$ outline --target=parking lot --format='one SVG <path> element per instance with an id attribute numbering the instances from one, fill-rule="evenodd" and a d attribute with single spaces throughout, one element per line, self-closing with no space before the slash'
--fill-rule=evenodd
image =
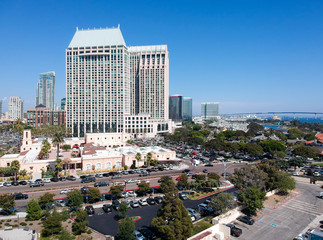
<path id="1" fill-rule="evenodd" d="M 242 235 L 238 238 L 243 240 L 258 239 L 266 240 L 279 239 L 292 239 L 302 232 L 310 222 L 311 222 L 318 216 L 322 216 L 323 220 L 323 200 L 316 197 L 320 190 L 319 186 L 301 183 L 297 183 L 297 187 L 300 191 L 301 194 L 293 199 L 289 200 L 288 202 L 276 209 L 265 208 L 261 211 L 265 214 L 263 217 L 255 221 L 255 225 L 248 225 L 239 221 L 235 221 L 233 222 L 237 227 L 242 229 Z M 231 235 L 229 239 L 238 239 L 232 236 Z"/>
<path id="2" fill-rule="evenodd" d="M 116 235 L 118 228 L 117 217 L 117 213 L 114 209 L 111 213 L 102 213 L 102 208 L 98 209 L 95 209 L 96 213 L 92 216 L 88 216 L 87 219 L 89 222 L 89 226 L 95 230 L 105 235 L 109 235 L 113 236 Z M 161 207 L 161 204 L 155 204 L 157 205 L 140 206 L 137 208 L 133 208 L 129 209 L 128 216 L 139 216 L 142 218 L 135 223 L 136 229 L 139 229 L 144 226 L 149 226 L 152 220 L 157 214 L 158 209 Z M 202 203 L 213 196 L 208 197 L 200 200 L 190 200 L 190 199 L 183 201 L 186 208 L 196 208 L 198 204 Z M 235 190 L 232 188 L 226 191 L 228 192 L 232 192 Z"/>

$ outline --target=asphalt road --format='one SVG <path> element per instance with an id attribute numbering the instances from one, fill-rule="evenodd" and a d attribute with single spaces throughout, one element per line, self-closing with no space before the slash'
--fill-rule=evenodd
<path id="1" fill-rule="evenodd" d="M 117 234 L 119 223 L 118 225 L 117 218 L 117 213 L 114 209 L 111 213 L 106 214 L 106 213 L 102 214 L 102 210 L 100 209 L 96 209 L 96 214 L 92 216 L 88 216 L 86 221 L 89 221 L 89 226 L 95 230 L 105 235 L 109 235 L 114 236 Z M 136 221 L 135 226 L 137 230 L 144 226 L 149 226 L 152 220 L 157 214 L 158 209 L 161 207 L 161 203 L 156 205 L 141 206 L 138 208 L 130 209 L 128 213 L 129 216 L 139 216 L 143 219 Z M 214 196 L 210 196 L 199 200 L 185 200 L 184 203 L 185 207 L 190 208 L 195 208 L 199 204 Z M 236 189 L 232 188 L 227 190 L 227 192 L 232 192 Z M 99 215 L 97 213 L 101 214 L 103 215 Z"/>
<path id="2" fill-rule="evenodd" d="M 322 216 L 323 221 L 323 200 L 316 197 L 321 190 L 318 185 L 312 185 L 305 183 L 300 183 L 298 182 L 296 186 L 299 190 L 301 194 L 276 209 L 267 208 L 263 209 L 264 217 L 255 222 L 255 224 L 250 226 L 238 221 L 233 222 L 236 226 L 242 229 L 242 235 L 238 238 L 241 240 L 260 239 L 264 240 L 281 239 L 292 239 L 302 232 L 304 228 L 318 216 Z M 230 239 L 237 239 L 231 236 Z"/>
<path id="3" fill-rule="evenodd" d="M 50 192 L 55 194 L 54 198 L 58 199 L 67 197 L 59 192 L 63 189 L 79 189 L 85 186 L 89 186 L 93 187 L 94 183 L 81 183 L 80 178 L 75 181 L 69 181 L 45 183 L 45 185 L 41 187 L 30 188 L 29 185 L 22 186 L 22 185 L 17 186 L 5 187 L 0 188 L 0 194 L 7 193 L 21 192 L 29 194 L 29 199 L 25 200 L 17 200 L 16 205 L 21 212 L 27 204 L 30 199 L 37 199 L 46 192 Z M 96 178 L 96 182 L 104 181 L 113 182 L 124 182 L 124 180 L 129 179 L 150 180 L 150 186 L 158 186 L 158 180 L 161 176 L 168 175 L 174 178 L 178 176 L 182 173 L 182 169 L 180 170 L 173 170 L 165 171 L 151 172 L 151 175 L 146 177 L 139 177 L 139 174 L 133 174 L 125 175 L 120 179 L 111 179 L 111 177 Z M 191 165 L 189 165 L 189 161 L 185 160 L 185 164 L 187 164 L 189 169 L 194 173 L 201 173 L 205 168 L 210 172 L 215 172 L 219 174 L 219 175 L 223 173 L 225 168 L 222 163 L 216 164 L 212 167 L 206 167 L 203 165 L 195 167 Z M 234 168 L 239 168 L 245 165 L 244 163 L 226 163 L 226 171 L 232 173 L 234 170 Z M 137 188 L 137 184 L 134 183 L 125 185 L 127 190 Z M 100 187 L 101 194 L 109 191 L 110 187 Z"/>

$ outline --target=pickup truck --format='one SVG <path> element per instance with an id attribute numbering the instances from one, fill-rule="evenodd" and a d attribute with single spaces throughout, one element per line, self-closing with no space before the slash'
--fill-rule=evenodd
<path id="1" fill-rule="evenodd" d="M 41 181 L 34 181 L 36 182 L 31 182 L 30 185 L 30 187 L 37 187 L 44 186 L 44 183 Z"/>

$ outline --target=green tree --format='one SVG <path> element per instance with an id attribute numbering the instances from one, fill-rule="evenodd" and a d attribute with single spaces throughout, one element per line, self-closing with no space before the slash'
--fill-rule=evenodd
<path id="1" fill-rule="evenodd" d="M 259 189 L 264 190 L 266 186 L 267 174 L 260 169 L 248 165 L 238 169 L 237 167 L 234 171 L 234 174 L 230 177 L 230 181 L 239 189 L 242 190 L 247 188 L 253 186 L 257 187 Z"/>
<path id="2" fill-rule="evenodd" d="M 288 173 L 284 172 L 279 172 L 278 175 L 279 179 L 277 183 L 277 187 L 278 191 L 282 194 L 287 194 L 289 190 L 291 190 L 295 189 L 296 185 L 295 179 Z"/>
<path id="3" fill-rule="evenodd" d="M 81 206 L 83 203 L 83 196 L 79 190 L 73 190 L 72 192 L 68 192 L 67 194 L 67 198 L 69 201 L 69 206 L 77 208 L 81 207 Z"/>
<path id="4" fill-rule="evenodd" d="M 243 205 L 246 207 L 246 211 L 247 211 L 251 214 L 255 214 L 257 210 L 258 210 L 262 209 L 264 205 L 263 204 L 266 198 L 266 193 L 254 186 L 253 186 L 243 189 L 240 195 L 240 197 L 242 200 Z"/>
<path id="5" fill-rule="evenodd" d="M 134 223 L 129 216 L 126 216 L 121 222 L 118 229 L 117 235 L 118 239 L 123 240 L 131 240 L 135 238 L 134 233 L 135 229 L 135 225 Z"/>
<path id="6" fill-rule="evenodd" d="M 141 161 L 142 156 L 140 156 L 142 155 L 138 152 L 135 157 L 137 161 L 137 162 Z"/>
<path id="7" fill-rule="evenodd" d="M 58 240 L 73 240 L 76 238 L 67 230 L 66 226 L 65 229 L 64 227 L 58 237 Z"/>
<path id="8" fill-rule="evenodd" d="M 297 158 L 293 158 L 289 160 L 288 163 L 290 167 L 294 167 L 295 171 L 297 167 L 301 167 L 305 165 L 304 164 L 302 160 L 303 159 Z"/>
<path id="9" fill-rule="evenodd" d="M 116 185 L 118 186 L 113 186 L 110 188 L 110 192 L 114 195 L 117 196 L 121 196 L 121 194 L 124 190 L 124 186 L 120 185 Z"/>
<path id="10" fill-rule="evenodd" d="M 26 211 L 28 214 L 28 219 L 31 220 L 39 220 L 44 214 L 44 212 L 41 208 L 37 200 L 33 199 L 28 202 Z"/>
<path id="11" fill-rule="evenodd" d="M 59 158 L 58 157 L 55 161 L 55 164 L 56 176 L 59 177 L 59 173 L 62 169 L 63 165 L 62 167 L 62 160 Z"/>
<path id="12" fill-rule="evenodd" d="M 65 144 L 62 146 L 62 148 L 65 152 L 66 151 L 71 149 L 71 145 Z"/>
<path id="13" fill-rule="evenodd" d="M 191 236 L 193 225 L 187 210 L 184 206 L 182 201 L 178 197 L 178 191 L 174 183 L 171 178 L 167 176 L 162 177 L 161 187 L 165 195 L 164 201 L 163 201 L 162 206 L 158 211 L 157 216 L 152 221 L 152 225 L 157 228 L 163 239 L 172 240 L 182 240 L 186 239 Z"/>
<path id="14" fill-rule="evenodd" d="M 142 192 L 148 192 L 150 189 L 150 184 L 144 181 L 141 181 L 138 185 L 139 191 Z"/>
<path id="15" fill-rule="evenodd" d="M 304 157 L 310 158 L 314 158 L 316 156 L 315 152 L 311 147 L 302 145 L 298 145 L 297 147 L 296 145 L 293 151 L 293 154 L 298 155 Z"/>
<path id="16" fill-rule="evenodd" d="M 290 128 L 288 131 L 288 138 L 291 139 L 301 139 L 303 135 L 303 132 L 297 128 Z"/>
<path id="17" fill-rule="evenodd" d="M 275 140 L 271 140 L 271 139 L 269 140 L 265 140 L 260 142 L 260 144 L 265 152 L 268 152 L 272 154 L 275 152 L 285 151 L 286 147 L 282 142 Z"/>
<path id="18" fill-rule="evenodd" d="M 55 194 L 47 192 L 44 195 L 40 196 L 38 202 L 41 208 L 46 208 L 49 204 L 53 204 L 55 202 L 54 198 Z"/>
<path id="19" fill-rule="evenodd" d="M 64 142 L 64 133 L 59 131 L 57 133 L 56 131 L 53 137 L 52 142 L 52 143 L 57 146 L 57 158 L 59 158 L 59 148 L 60 144 L 63 144 Z"/>
<path id="20" fill-rule="evenodd" d="M 127 204 L 124 202 L 122 202 L 119 207 L 118 210 L 118 215 L 121 216 L 125 216 L 123 215 L 127 214 L 128 210 Z"/>
<path id="21" fill-rule="evenodd" d="M 87 214 L 85 210 L 79 209 L 76 212 L 76 217 L 74 223 L 72 225 L 73 232 L 75 235 L 79 235 L 87 231 L 87 229 L 88 221 L 85 220 L 87 216 Z"/>
<path id="22" fill-rule="evenodd" d="M 315 133 L 309 133 L 305 135 L 304 138 L 307 142 L 308 141 L 315 140 L 316 136 L 315 138 Z"/>
<path id="23" fill-rule="evenodd" d="M 150 152 L 148 153 L 147 154 L 147 166 L 149 167 L 151 165 L 152 159 L 152 153 Z"/>
<path id="24" fill-rule="evenodd" d="M 101 195 L 100 190 L 98 188 L 94 188 L 94 186 L 92 189 L 91 187 L 87 193 L 88 196 L 95 200 L 100 199 Z"/>
<path id="25" fill-rule="evenodd" d="M 247 128 L 248 128 L 248 132 L 253 136 L 254 136 L 263 132 L 264 131 L 264 127 L 261 125 L 257 123 L 253 122 L 249 124 Z"/>
<path id="26" fill-rule="evenodd" d="M 218 182 L 220 180 L 220 176 L 216 173 L 212 172 L 208 174 L 208 179 L 210 180 L 214 180 Z"/>
<path id="27" fill-rule="evenodd" d="M 188 184 L 188 177 L 187 175 L 183 173 L 183 175 L 182 173 L 179 177 L 179 181 L 178 179 L 177 185 L 181 186 L 185 188 L 187 188 Z"/>
<path id="28" fill-rule="evenodd" d="M 54 212 L 48 217 L 43 221 L 43 228 L 41 232 L 42 237 L 47 237 L 61 233 L 62 229 L 62 218 L 60 214 L 54 208 Z"/>
<path id="29" fill-rule="evenodd" d="M 226 193 L 222 192 L 211 198 L 211 201 L 209 205 L 214 209 L 217 214 L 222 214 L 231 209 L 236 205 L 234 199 L 234 197 L 232 193 Z"/>
<path id="30" fill-rule="evenodd" d="M 248 143 L 246 144 L 245 144 L 241 147 L 242 151 L 246 152 L 244 153 L 249 153 L 256 156 L 259 156 L 263 154 L 263 149 L 260 145 L 252 143 Z"/>
<path id="31" fill-rule="evenodd" d="M 0 197 L 0 206 L 3 210 L 8 211 L 10 210 L 15 206 L 14 195 L 8 193 L 6 194 L 2 194 Z"/>
<path id="32" fill-rule="evenodd" d="M 259 165 L 258 164 L 258 168 L 267 174 L 267 177 L 265 185 L 266 185 L 266 191 L 270 190 L 271 191 L 277 188 L 277 186 L 279 179 L 278 172 L 279 174 L 279 165 L 276 164 L 276 165 L 271 164 L 271 165 L 265 162 Z M 274 161 L 274 163 L 278 162 L 279 161 Z M 273 162 L 272 160 L 271 162 Z"/>
<path id="33" fill-rule="evenodd" d="M 11 168 L 14 172 L 15 176 L 15 182 L 17 179 L 17 172 L 19 171 L 20 167 L 20 162 L 17 160 L 15 160 L 11 162 Z"/>

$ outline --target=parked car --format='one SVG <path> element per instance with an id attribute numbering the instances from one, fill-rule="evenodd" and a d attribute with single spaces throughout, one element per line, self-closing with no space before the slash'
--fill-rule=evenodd
<path id="1" fill-rule="evenodd" d="M 0 187 L 3 187 L 4 185 L 4 183 L 2 182 L 0 182 Z"/>
<path id="2" fill-rule="evenodd" d="M 157 196 L 155 197 L 154 198 L 155 202 L 159 204 L 161 204 L 163 199 L 161 196 Z"/>
<path id="3" fill-rule="evenodd" d="M 140 173 L 139 176 L 140 177 L 148 176 L 151 174 L 149 172 L 145 171 L 144 171 Z"/>
<path id="4" fill-rule="evenodd" d="M 113 174 L 112 179 L 117 179 L 122 178 L 122 175 L 120 174 L 116 174 L 118 175 L 114 175 Z"/>
<path id="5" fill-rule="evenodd" d="M 213 164 L 209 163 L 204 165 L 206 167 L 213 167 Z"/>
<path id="6" fill-rule="evenodd" d="M 108 200 L 116 200 L 119 198 L 115 195 L 111 194 L 105 194 L 105 199 Z"/>
<path id="7" fill-rule="evenodd" d="M 203 173 L 208 173 L 208 171 L 209 170 L 205 169 L 204 168 Z"/>
<path id="8" fill-rule="evenodd" d="M 49 178 L 44 178 L 41 180 L 45 183 L 50 183 L 51 181 L 51 179 Z"/>
<path id="9" fill-rule="evenodd" d="M 60 179 L 56 177 L 52 177 L 50 180 L 53 182 L 58 182 L 59 180 Z"/>
<path id="10" fill-rule="evenodd" d="M 147 203 L 150 205 L 155 205 L 156 203 L 154 199 L 155 198 L 147 198 Z"/>
<path id="11" fill-rule="evenodd" d="M 64 189 L 60 191 L 60 194 L 67 194 L 69 192 L 73 191 L 73 189 Z"/>
<path id="12" fill-rule="evenodd" d="M 95 177 L 99 178 L 103 178 L 103 174 L 99 173 L 100 174 L 96 174 Z"/>
<path id="13" fill-rule="evenodd" d="M 199 204 L 197 207 L 197 209 L 202 216 L 206 216 L 211 214 L 213 211 L 213 209 L 206 204 L 202 203 L 203 204 Z"/>
<path id="14" fill-rule="evenodd" d="M 201 214 L 195 210 L 191 208 L 187 208 L 188 211 L 190 215 L 195 217 L 195 221 L 200 219 L 201 218 Z"/>
<path id="15" fill-rule="evenodd" d="M 176 185 L 177 189 L 180 191 L 184 190 L 183 189 L 183 187 L 178 185 Z"/>
<path id="16" fill-rule="evenodd" d="M 3 186 L 9 187 L 13 185 L 12 184 L 11 182 L 4 182 Z"/>
<path id="17" fill-rule="evenodd" d="M 90 206 L 86 206 L 85 209 L 88 215 L 92 215 L 95 214 L 95 211 L 92 205 L 88 205 Z"/>
<path id="18" fill-rule="evenodd" d="M 135 197 L 138 195 L 134 192 L 136 191 L 128 191 L 127 193 L 127 197 Z"/>
<path id="19" fill-rule="evenodd" d="M 109 186 L 109 182 L 98 182 L 94 184 L 94 187 L 100 187 Z"/>
<path id="20" fill-rule="evenodd" d="M 232 174 L 228 172 L 224 172 L 220 175 L 223 176 L 232 176 Z"/>
<path id="21" fill-rule="evenodd" d="M 27 185 L 27 181 L 23 180 L 18 183 L 21 185 Z"/>
<path id="22" fill-rule="evenodd" d="M 67 206 L 67 202 L 63 200 L 57 200 L 56 203 L 57 206 L 62 207 L 66 207 Z"/>
<path id="23" fill-rule="evenodd" d="M 142 233 L 136 230 L 135 229 L 134 234 L 135 238 L 133 239 L 138 240 L 146 240 L 146 239 L 142 234 Z"/>
<path id="24" fill-rule="evenodd" d="M 28 199 L 28 194 L 16 193 L 14 195 L 15 200 L 26 199 Z"/>
<path id="25" fill-rule="evenodd" d="M 112 206 L 109 204 L 104 204 L 103 206 L 103 210 L 107 213 L 112 212 Z"/>
<path id="26" fill-rule="evenodd" d="M 126 200 L 122 202 L 125 203 L 127 207 L 127 208 L 131 208 L 130 202 Z"/>
<path id="27" fill-rule="evenodd" d="M 179 198 L 183 200 L 187 200 L 189 198 L 185 195 L 187 194 L 181 193 L 179 194 Z"/>
<path id="28" fill-rule="evenodd" d="M 89 191 L 90 187 L 82 187 L 81 189 L 81 193 L 84 194 L 85 194 Z"/>
<path id="29" fill-rule="evenodd" d="M 227 224 L 226 226 L 230 228 L 230 234 L 235 237 L 239 237 L 242 233 L 242 229 L 241 229 L 237 227 L 232 224 Z"/>
<path id="30" fill-rule="evenodd" d="M 135 208 L 139 207 L 139 204 L 137 200 L 134 200 L 130 201 L 130 204 L 132 208 Z"/>
<path id="31" fill-rule="evenodd" d="M 155 233 L 149 228 L 144 226 L 145 227 L 142 227 L 139 231 L 147 238 L 145 239 L 152 240 L 157 239 L 157 237 Z"/>
<path id="32" fill-rule="evenodd" d="M 66 180 L 72 181 L 76 181 L 76 177 L 71 175 L 72 176 L 68 176 L 67 175 Z"/>
<path id="33" fill-rule="evenodd" d="M 144 198 L 143 198 L 139 200 L 139 204 L 142 206 L 147 206 L 148 204 L 146 199 Z"/>
<path id="34" fill-rule="evenodd" d="M 237 218 L 238 220 L 242 222 L 247 224 L 252 225 L 254 224 L 254 221 L 251 217 L 247 216 L 241 216 Z"/>
<path id="35" fill-rule="evenodd" d="M 118 209 L 120 206 L 120 202 L 117 200 L 113 200 L 112 203 L 113 208 L 116 210 L 118 210 Z"/>
<path id="36" fill-rule="evenodd" d="M 19 182 L 17 181 L 12 181 L 12 185 L 14 186 L 18 186 L 19 184 Z"/>

